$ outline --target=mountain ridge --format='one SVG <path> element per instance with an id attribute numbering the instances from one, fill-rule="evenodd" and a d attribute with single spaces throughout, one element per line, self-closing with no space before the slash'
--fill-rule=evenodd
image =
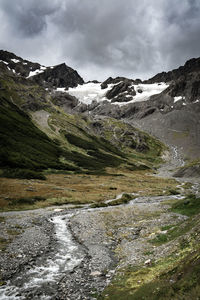
<path id="1" fill-rule="evenodd" d="M 28 78 L 41 85 L 47 88 L 67 87 L 74 87 L 79 84 L 83 84 L 84 81 L 79 74 L 75 70 L 63 63 L 53 66 L 47 67 L 43 66 L 38 63 L 34 63 L 27 60 L 22 59 L 21 57 L 17 56 L 13 53 L 7 52 L 9 51 L 0 50 L 0 63 L 6 65 L 9 70 L 20 76 Z"/>
<path id="2" fill-rule="evenodd" d="M 110 118 L 106 118 L 99 121 L 93 117 L 87 117 L 73 112 L 73 114 L 66 113 L 62 108 L 62 104 L 71 101 L 77 101 L 76 99 L 63 93 L 46 88 L 27 78 L 18 75 L 8 69 L 0 68 L 0 112 L 1 116 L 0 131 L 0 137 L 2 145 L 1 152 L 1 176 L 6 176 L 10 177 L 15 176 L 30 176 L 41 178 L 44 171 L 50 169 L 50 172 L 70 172 L 95 173 L 97 174 L 106 173 L 106 167 L 114 168 L 121 165 L 126 168 L 130 168 L 134 170 L 147 169 L 154 167 L 151 160 L 156 162 L 157 158 L 161 155 L 162 145 L 154 139 L 131 126 L 125 124 L 119 120 L 115 122 Z M 115 136 L 120 138 L 120 134 L 124 135 L 123 140 L 113 139 L 111 132 L 114 127 L 118 128 Z M 45 148 L 53 150 L 42 153 Z M 132 156 L 131 152 L 135 153 L 136 159 Z M 7 139 L 10 143 L 5 143 Z"/>
<path id="3" fill-rule="evenodd" d="M 173 80 L 177 80 L 180 77 L 189 73 L 197 71 L 199 72 L 200 66 L 200 57 L 196 58 L 192 58 L 186 61 L 184 65 L 170 71 L 166 72 L 161 72 L 157 74 L 149 79 L 144 81 L 144 82 L 148 83 L 161 82 L 161 81 L 168 82 Z"/>
<path id="4" fill-rule="evenodd" d="M 105 123 L 99 123 L 98 119 L 107 118 L 113 118 L 131 125 L 134 127 L 138 127 L 161 139 L 165 143 L 181 149 L 183 157 L 195 158 L 199 157 L 200 138 L 198 133 L 200 129 L 200 125 L 198 121 L 200 109 L 200 104 L 198 99 L 200 90 L 198 80 L 200 72 L 199 65 L 200 59 L 192 59 L 185 63 L 185 67 L 181 67 L 169 74 L 179 74 L 184 68 L 186 74 L 178 77 L 167 85 L 163 85 L 160 83 L 145 83 L 138 79 L 134 80 L 123 77 L 109 78 L 102 83 L 98 83 L 97 81 L 85 84 L 78 72 L 67 66 L 63 63 L 53 67 L 44 67 L 39 64 L 26 61 L 12 53 L 4 51 L 0 51 L 0 77 L 1 97 L 9 94 L 9 101 L 13 102 L 21 109 L 30 115 L 37 126 L 51 138 L 58 138 L 62 144 L 66 137 L 63 134 L 62 122 L 70 125 L 66 118 L 72 115 L 75 121 L 76 117 L 85 120 L 90 123 L 99 124 L 96 131 L 88 127 L 85 133 L 84 139 L 88 140 L 86 133 L 88 129 L 94 136 L 99 134 L 102 139 L 103 131 L 101 127 L 105 129 Z M 84 92 L 90 93 L 91 102 L 87 104 L 83 103 L 74 95 L 74 91 L 79 90 L 82 85 L 83 89 L 83 97 L 88 97 Z M 42 116 L 48 116 L 45 122 L 48 125 L 44 128 L 38 123 Z M 88 87 L 99 89 L 95 93 L 87 91 Z M 95 97 L 101 92 L 102 96 L 97 101 Z M 77 167 L 77 158 L 70 154 L 72 156 Z M 77 143 L 76 138 L 71 136 L 70 139 Z M 181 80 L 186 80 L 186 84 L 180 84 Z M 136 145 L 135 149 L 141 149 L 139 145 Z M 78 134 L 80 140 L 84 137 Z M 21 73 L 16 73 L 19 68 Z M 66 147 L 66 141 L 64 141 L 64 147 Z M 147 90 L 153 88 L 151 92 Z M 94 155 L 94 151 L 89 153 Z M 68 138 L 70 132 L 67 132 Z M 135 103 L 135 99 L 139 99 Z M 45 114 L 41 113 L 45 110 Z M 127 127 L 125 131 L 129 131 Z M 63 120 L 61 123 L 59 119 Z"/>

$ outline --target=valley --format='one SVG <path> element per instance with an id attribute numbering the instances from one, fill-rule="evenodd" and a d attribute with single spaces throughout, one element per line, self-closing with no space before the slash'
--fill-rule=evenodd
<path id="1" fill-rule="evenodd" d="M 153 300 L 155 292 L 159 290 L 168 274 L 176 274 L 176 264 L 180 268 L 188 256 L 192 258 L 198 250 L 199 229 L 198 222 L 198 198 L 190 217 L 173 208 L 176 203 L 184 203 L 191 193 L 199 193 L 199 187 L 184 181 L 180 183 L 173 179 L 156 176 L 145 171 L 140 171 L 133 175 L 108 178 L 105 185 L 105 178 L 99 178 L 92 175 L 88 178 L 78 175 L 67 176 L 68 183 L 78 194 L 75 198 L 65 203 L 60 203 L 47 202 L 47 208 L 39 208 L 44 206 L 44 201 L 41 205 L 28 203 L 19 205 L 20 201 L 10 208 L 13 211 L 0 213 L 1 221 L 1 231 L 8 243 L 1 247 L 1 265 L 2 275 L 0 293 L 2 299 L 72 299 L 124 299 L 137 299 L 138 294 Z M 61 180 L 63 175 L 51 176 L 52 182 L 57 189 L 56 193 L 60 193 L 61 186 L 68 187 L 67 181 Z M 130 195 L 127 202 L 105 201 L 116 197 L 124 192 Z M 38 187 L 39 182 L 25 180 L 33 188 L 38 188 L 38 195 L 43 193 Z M 179 280 L 174 280 L 170 284 L 170 298 L 175 292 L 173 285 L 179 284 Z M 199 288 L 195 280 L 192 286 L 188 287 L 184 277 L 180 280 L 187 286 L 190 296 L 192 287 Z M 155 288 L 149 292 L 148 282 L 154 282 Z M 18 184 L 11 179 L 9 190 L 15 195 L 11 188 L 12 184 Z M 50 179 L 47 179 L 46 185 L 50 186 Z M 28 209 L 24 211 L 18 210 L 22 207 Z M 190 212 L 190 208 L 186 206 L 186 212 Z M 60 195 L 54 198 L 58 202 Z M 165 170 L 171 165 L 169 161 Z M 33 189 L 28 193 L 36 193 Z M 4 286 L 6 278 L 10 278 Z M 162 299 L 163 293 L 157 298 Z M 108 203 L 106 208 L 102 203 Z M 83 200 L 78 203 L 75 199 Z M 84 196 L 80 196 L 84 189 Z M 95 192 L 99 196 L 95 199 Z M 146 297 L 146 285 L 148 293 Z M 185 293 L 184 288 L 181 292 Z"/>
<path id="2" fill-rule="evenodd" d="M 112 300 L 119 299 L 199 299 L 200 291 L 199 273 L 200 269 L 200 244 L 199 217 L 200 213 L 199 122 L 200 105 L 199 100 L 199 59 L 188 61 L 185 66 L 167 73 L 162 73 L 146 81 L 130 79 L 122 77 L 110 78 L 101 83 L 96 81 L 85 83 L 77 72 L 64 64 L 48 67 L 22 59 L 14 54 L 0 50 L 0 215 L 0 300 L 42 299 L 69 300 L 86 299 Z"/>

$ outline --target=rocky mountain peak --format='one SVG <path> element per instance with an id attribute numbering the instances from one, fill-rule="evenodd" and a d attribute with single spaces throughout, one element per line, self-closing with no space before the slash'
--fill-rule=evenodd
<path id="1" fill-rule="evenodd" d="M 181 77 L 187 77 L 191 72 L 195 72 L 199 73 L 200 71 L 200 57 L 198 58 L 193 58 L 185 62 L 184 66 L 181 66 L 178 68 L 168 72 L 163 72 L 159 73 L 153 77 L 148 80 L 144 81 L 144 83 L 148 83 L 165 82 L 170 82 L 176 80 L 177 80 Z"/>
<path id="2" fill-rule="evenodd" d="M 21 58 L 17 56 L 13 53 L 3 50 L 0 50 L 0 59 L 3 61 L 9 62 L 12 58 L 13 59 L 21 60 Z"/>
<path id="3" fill-rule="evenodd" d="M 10 52 L 2 50 L 0 50 L 0 63 L 5 67 L 6 65 L 7 70 L 11 71 L 15 74 L 20 76 L 27 77 L 29 76 L 30 72 L 32 72 L 40 68 L 42 66 L 38 63 L 34 63 L 27 60 L 25 60 L 18 56 Z"/>
<path id="4" fill-rule="evenodd" d="M 23 59 L 8 51 L 0 50 L 0 67 L 3 71 L 7 70 L 18 76 L 26 77 L 35 82 L 47 88 L 57 88 L 63 87 L 67 88 L 71 87 L 75 87 L 79 84 L 83 84 L 84 80 L 81 77 L 77 72 L 77 71 L 71 68 L 64 63 L 55 66 L 47 67 L 43 66 L 38 63 L 34 63 Z"/>
<path id="5" fill-rule="evenodd" d="M 64 63 L 51 67 L 48 67 L 42 72 L 35 75 L 30 78 L 39 84 L 44 86 L 48 88 L 64 88 L 75 87 L 79 84 L 83 84 L 85 82 L 84 81 L 77 71 L 68 66 Z"/>

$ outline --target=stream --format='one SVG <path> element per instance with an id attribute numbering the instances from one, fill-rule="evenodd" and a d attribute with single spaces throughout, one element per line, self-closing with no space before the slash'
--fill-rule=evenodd
<path id="1" fill-rule="evenodd" d="M 48 258 L 45 262 L 43 261 L 36 266 L 32 269 L 28 270 L 23 273 L 21 272 L 18 276 L 13 278 L 12 280 L 8 281 L 7 285 L 0 287 L 0 300 L 29 299 L 44 299 L 42 300 L 52 299 L 52 295 L 55 295 L 57 290 L 57 285 L 61 278 L 64 273 L 72 271 L 76 266 L 80 264 L 84 257 L 84 252 L 81 250 L 79 245 L 74 241 L 71 233 L 68 228 L 67 223 L 72 215 L 71 213 L 66 215 L 60 215 L 52 217 L 50 221 L 54 223 L 56 236 L 58 244 L 58 248 L 56 253 L 54 257 Z"/>
<path id="2" fill-rule="evenodd" d="M 72 212 L 64 214 L 64 211 L 59 213 L 63 209 L 59 209 L 54 217 L 49 217 L 49 221 L 54 224 L 54 228 L 56 241 L 56 245 L 53 251 L 48 252 L 43 255 L 38 257 L 35 263 L 29 266 L 25 266 L 24 271 L 22 270 L 8 280 L 6 285 L 0 286 L 0 300 L 40 300 L 79 299 L 97 299 L 95 298 L 81 298 L 80 282 L 83 280 L 82 289 L 87 288 L 83 278 L 84 272 L 86 273 L 85 278 L 86 282 L 89 280 L 88 288 L 91 292 L 91 282 L 94 282 L 96 288 L 98 279 L 102 290 L 106 286 L 108 278 L 99 277 L 101 273 L 99 270 L 91 272 L 91 265 L 84 268 L 80 266 L 86 260 L 87 252 L 93 249 L 91 253 L 95 254 L 98 258 L 94 265 L 106 260 L 107 250 L 105 241 L 101 240 L 94 242 L 95 237 L 87 242 L 89 246 L 87 250 L 76 241 L 74 239 L 70 229 L 70 219 L 74 216 L 79 216 L 80 210 L 75 210 Z M 164 201 L 172 199 L 178 200 L 184 198 L 182 194 L 167 196 L 145 196 L 141 197 L 137 194 L 132 194 L 134 199 L 129 202 L 128 207 L 135 205 L 156 205 Z M 95 223 L 87 223 L 89 218 L 87 214 L 97 211 L 108 211 L 113 209 L 112 207 L 90 208 L 86 204 L 81 210 L 87 216 L 82 218 L 84 226 L 80 225 L 81 230 L 86 231 L 90 228 L 95 227 L 98 221 L 95 218 Z M 154 176 L 170 175 L 170 166 L 181 165 L 182 161 L 178 156 L 176 148 L 173 148 L 173 160 L 175 163 L 166 165 L 161 168 L 159 174 Z M 62 299 L 57 296 L 59 283 L 64 280 L 64 286 L 67 286 L 69 292 L 76 289 L 80 297 L 75 294 L 69 298 L 65 298 L 65 293 Z M 199 183 L 194 182 L 192 188 L 193 192 L 198 193 L 199 189 Z M 116 198 L 105 201 L 107 204 L 120 198 L 123 194 L 119 194 Z M 96 233 L 100 238 L 100 228 L 96 228 Z M 185 180 L 180 180 L 180 189 Z M 74 283 L 79 286 L 74 287 Z M 90 260 L 89 264 L 93 264 Z M 109 261 L 107 269 L 109 269 Z M 105 282 L 101 285 L 101 281 Z M 126 206 L 122 204 L 121 207 Z M 75 268 L 79 266 L 81 268 Z"/>

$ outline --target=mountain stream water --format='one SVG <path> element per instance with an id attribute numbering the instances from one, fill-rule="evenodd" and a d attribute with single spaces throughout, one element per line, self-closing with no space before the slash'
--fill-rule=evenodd
<path id="1" fill-rule="evenodd" d="M 73 239 L 72 235 L 67 225 L 68 220 L 72 215 L 61 215 L 55 216 L 51 218 L 51 222 L 53 222 L 55 227 L 56 236 L 58 243 L 58 248 L 55 256 L 47 259 L 31 269 L 19 274 L 19 275 L 8 282 L 7 285 L 0 287 L 0 299 L 3 300 L 41 299 L 43 300 L 52 299 L 52 295 L 55 295 L 56 291 L 57 285 L 63 274 L 68 271 L 72 271 L 76 266 L 80 264 L 84 256 L 84 253 Z"/>

